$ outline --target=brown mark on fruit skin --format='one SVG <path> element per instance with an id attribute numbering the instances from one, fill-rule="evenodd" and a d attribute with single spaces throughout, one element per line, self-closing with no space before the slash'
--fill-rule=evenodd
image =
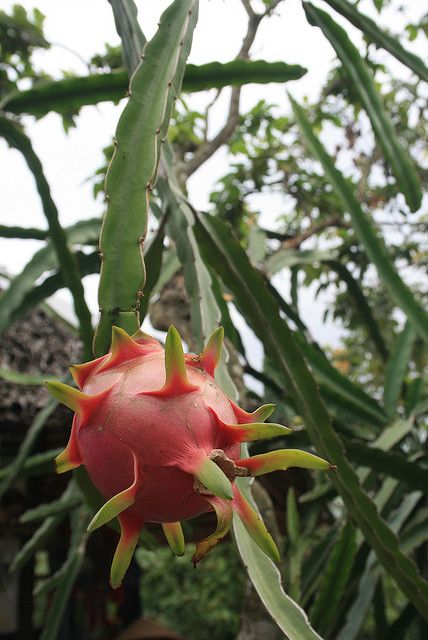
<path id="1" fill-rule="evenodd" d="M 239 467 L 234 461 L 227 457 L 223 450 L 219 449 L 213 449 L 210 454 L 210 459 L 214 461 L 219 467 L 230 481 L 232 481 L 237 477 L 245 477 L 249 475 L 249 471 L 247 468 Z M 201 495 L 213 495 L 196 477 L 194 480 L 194 490 Z"/>

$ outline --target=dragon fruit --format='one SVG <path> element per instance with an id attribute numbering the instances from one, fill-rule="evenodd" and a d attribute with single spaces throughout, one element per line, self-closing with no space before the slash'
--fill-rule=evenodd
<path id="1" fill-rule="evenodd" d="M 180 521 L 214 509 L 217 516 L 217 528 L 212 535 L 198 543 L 192 561 L 196 563 L 227 534 L 231 526 L 233 511 L 239 517 L 250 536 L 272 560 L 279 561 L 278 549 L 260 517 L 238 489 L 235 479 L 240 476 L 256 476 L 274 470 L 297 466 L 314 469 L 328 469 L 330 464 L 315 455 L 299 450 L 278 450 L 241 459 L 240 443 L 284 435 L 292 430 L 282 425 L 264 422 L 273 412 L 275 404 L 264 405 L 250 414 L 234 404 L 214 381 L 214 372 L 222 351 L 223 329 L 219 328 L 213 333 L 201 355 L 184 354 L 180 336 L 172 325 L 168 332 L 164 349 L 158 341 L 140 331 L 131 337 L 122 329 L 113 326 L 110 353 L 87 363 L 71 366 L 71 373 L 79 390 L 61 383 L 49 382 L 47 386 L 52 394 L 75 412 L 68 446 L 55 460 L 58 474 L 84 465 L 93 483 L 107 501 L 94 517 L 88 528 L 90 532 L 118 517 L 121 533 L 111 567 L 110 582 L 114 589 L 121 584 L 145 522 L 160 523 L 174 554 L 184 554 L 185 544 Z"/>

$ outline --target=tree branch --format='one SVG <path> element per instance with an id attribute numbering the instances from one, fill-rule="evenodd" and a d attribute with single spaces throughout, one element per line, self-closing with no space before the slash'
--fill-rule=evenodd
<path id="1" fill-rule="evenodd" d="M 224 144 L 228 141 L 233 134 L 239 122 L 240 112 L 239 114 L 241 87 L 232 87 L 229 109 L 226 123 L 215 137 L 201 145 L 190 160 L 182 168 L 182 176 L 186 179 L 190 176 L 220 148 Z M 251 7 L 249 0 L 241 0 L 249 17 L 247 31 L 236 59 L 248 59 L 250 50 L 256 36 L 258 28 L 263 18 L 271 14 L 276 7 L 282 0 L 273 0 L 271 7 L 261 14 L 255 13 Z"/>
<path id="2" fill-rule="evenodd" d="M 293 249 L 298 249 L 303 242 L 310 237 L 329 227 L 350 228 L 350 225 L 344 221 L 340 216 L 331 216 L 312 225 L 300 233 L 294 236 L 283 234 L 273 231 L 262 229 L 269 238 L 280 240 L 282 243 L 282 247 Z"/>

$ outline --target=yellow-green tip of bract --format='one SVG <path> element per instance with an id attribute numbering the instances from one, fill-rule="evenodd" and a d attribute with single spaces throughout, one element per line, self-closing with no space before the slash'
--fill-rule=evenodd
<path id="1" fill-rule="evenodd" d="M 89 420 L 94 415 L 98 412 L 109 395 L 113 387 L 110 387 L 96 394 L 89 395 L 65 384 L 58 382 L 47 382 L 46 385 L 49 392 L 59 401 L 71 409 L 79 416 L 81 426 Z"/>
<path id="2" fill-rule="evenodd" d="M 121 536 L 115 552 L 111 567 L 110 576 L 110 583 L 113 589 L 118 588 L 121 584 L 131 561 L 139 538 L 140 528 L 138 528 L 125 524 L 121 521 Z"/>
<path id="3" fill-rule="evenodd" d="M 211 459 L 206 457 L 195 472 L 194 474 L 198 481 L 211 493 L 216 496 L 229 500 L 233 499 L 233 492 L 231 482 L 217 464 Z"/>
<path id="4" fill-rule="evenodd" d="M 280 562 L 280 555 L 277 547 L 272 537 L 268 531 L 263 521 L 253 508 L 240 492 L 238 488 L 234 484 L 234 490 L 233 509 L 238 515 L 243 525 L 250 536 L 264 553 L 275 562 Z"/>
<path id="5" fill-rule="evenodd" d="M 79 415 L 83 412 L 84 402 L 90 397 L 75 388 L 60 382 L 50 381 L 46 382 L 46 386 L 51 395 L 57 399 L 60 402 L 65 405 Z"/>
<path id="6" fill-rule="evenodd" d="M 236 443 L 249 442 L 281 436 L 287 436 L 292 430 L 280 424 L 259 422 L 231 424 L 223 421 L 219 418 L 214 410 L 210 408 L 210 412 L 214 419 L 221 436 L 231 443 Z"/>
<path id="7" fill-rule="evenodd" d="M 207 496 L 206 499 L 211 505 L 213 507 L 217 517 L 217 525 L 214 533 L 197 543 L 196 549 L 192 559 L 194 566 L 198 562 L 214 547 L 218 544 L 223 537 L 227 534 L 231 527 L 233 515 L 232 504 L 230 501 L 223 500 L 213 496 Z"/>
<path id="8" fill-rule="evenodd" d="M 110 521 L 124 511 L 134 503 L 139 486 L 139 468 L 138 461 L 134 453 L 133 455 L 134 467 L 134 476 L 133 483 L 126 489 L 112 497 L 108 502 L 103 505 L 93 518 L 88 526 L 87 531 L 92 532 Z"/>
<path id="9" fill-rule="evenodd" d="M 184 536 L 180 522 L 171 522 L 169 523 L 162 523 L 162 526 L 165 536 L 172 551 L 176 556 L 183 556 L 185 552 L 185 543 Z"/>
<path id="10" fill-rule="evenodd" d="M 252 476 L 257 476 L 279 470 L 286 470 L 293 467 L 316 470 L 333 470 L 335 467 L 325 460 L 311 453 L 302 450 L 286 449 L 281 449 L 257 455 L 237 461 L 237 465 L 247 468 Z"/>
<path id="11" fill-rule="evenodd" d="M 69 441 L 66 447 L 55 459 L 55 469 L 58 474 L 61 474 L 76 468 L 80 466 L 82 463 L 76 440 L 75 427 L 73 425 Z"/>
<path id="12" fill-rule="evenodd" d="M 189 393 L 198 389 L 196 385 L 191 384 L 188 379 L 183 348 L 180 336 L 176 328 L 172 324 L 168 331 L 165 344 L 165 364 L 166 380 L 164 385 L 161 389 L 154 391 L 144 392 L 144 394 L 160 397 L 170 398 Z"/>

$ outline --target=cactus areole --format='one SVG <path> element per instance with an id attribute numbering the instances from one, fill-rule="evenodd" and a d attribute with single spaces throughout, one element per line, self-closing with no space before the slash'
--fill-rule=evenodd
<path id="1" fill-rule="evenodd" d="M 156 340 L 140 331 L 131 337 L 120 328 L 113 327 L 111 350 L 108 354 L 85 364 L 72 366 L 71 371 L 78 390 L 61 383 L 49 382 L 47 387 L 54 396 L 75 411 L 68 447 L 55 459 L 57 472 L 62 473 L 83 464 L 94 484 L 107 500 L 88 526 L 91 531 L 117 517 L 121 528 L 121 535 L 112 563 L 110 581 L 114 588 L 119 586 L 130 562 L 144 522 L 160 523 L 172 550 L 178 555 L 184 554 L 184 540 L 180 522 L 211 510 L 217 513 L 217 529 L 212 535 L 198 543 L 193 559 L 196 564 L 230 529 L 233 512 L 240 518 L 249 534 L 265 553 L 275 561 L 279 560 L 278 549 L 259 516 L 237 488 L 235 479 L 240 476 L 255 476 L 274 470 L 296 466 L 315 469 L 329 469 L 329 463 L 308 452 L 284 449 L 240 459 L 241 442 L 285 435 L 291 430 L 281 425 L 264 422 L 274 410 L 274 405 L 265 405 L 250 414 L 235 405 L 214 381 L 214 372 L 221 354 L 223 329 L 216 329 L 200 355 L 184 354 L 180 337 L 173 326 L 167 334 L 165 348 Z"/>

